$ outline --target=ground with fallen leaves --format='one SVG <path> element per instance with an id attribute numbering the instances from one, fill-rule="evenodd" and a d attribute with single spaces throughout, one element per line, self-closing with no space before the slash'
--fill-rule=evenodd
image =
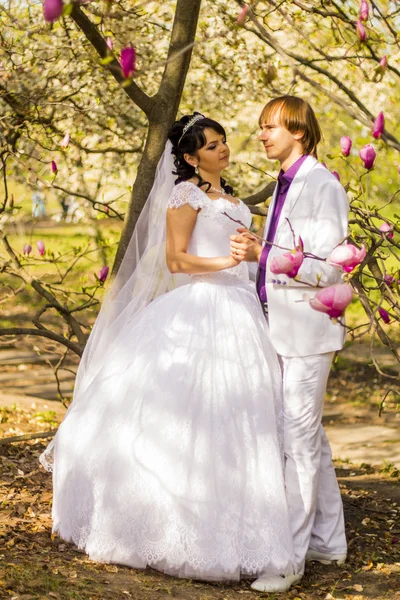
<path id="1" fill-rule="evenodd" d="M 337 474 L 343 497 L 349 545 L 349 561 L 342 567 L 334 566 L 310 565 L 303 580 L 288 593 L 277 596 L 251 592 L 247 582 L 229 585 L 206 584 L 200 582 L 174 579 L 151 570 L 141 571 L 113 565 L 102 565 L 91 562 L 82 552 L 51 535 L 51 476 L 39 466 L 38 457 L 45 447 L 46 440 L 33 440 L 12 444 L 0 445 L 1 479 L 0 500 L 1 504 L 0 531 L 0 599 L 17 600 L 55 599 L 64 600 L 161 600 L 173 598 L 184 600 L 237 600 L 246 598 L 326 600 L 353 599 L 400 600 L 400 486 L 399 471 L 391 464 L 379 468 L 336 461 Z M 354 418 L 354 406 L 363 404 L 365 419 L 376 419 L 378 406 L 387 385 L 371 367 L 354 368 L 342 362 L 333 371 L 327 400 L 338 407 L 342 422 Z M 32 410 L 15 407 L 0 408 L 0 437 L 54 428 L 56 417 L 51 412 L 38 414 Z"/>

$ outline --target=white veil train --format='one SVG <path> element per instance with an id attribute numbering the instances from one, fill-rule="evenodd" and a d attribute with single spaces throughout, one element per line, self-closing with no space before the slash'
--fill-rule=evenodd
<path id="1" fill-rule="evenodd" d="M 87 343 L 77 372 L 73 400 L 68 410 L 73 410 L 84 398 L 85 391 L 101 368 L 109 348 L 110 342 L 117 337 L 131 319 L 157 297 L 169 290 L 188 281 L 189 276 L 171 275 L 167 269 L 165 252 L 166 238 L 166 213 L 168 199 L 174 187 L 174 167 L 171 142 L 168 140 L 156 170 L 155 180 L 147 200 L 138 220 L 122 262 L 115 279 L 106 296 Z M 40 457 L 41 464 L 48 470 L 52 470 L 55 437 Z"/>

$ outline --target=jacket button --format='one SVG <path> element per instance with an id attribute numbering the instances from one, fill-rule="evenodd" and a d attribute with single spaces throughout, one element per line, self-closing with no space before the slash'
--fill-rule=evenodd
<path id="1" fill-rule="evenodd" d="M 283 281 L 282 284 L 285 285 L 288 283 L 285 281 Z"/>
<path id="2" fill-rule="evenodd" d="M 276 281 L 277 284 L 281 284 L 281 281 L 279 280 Z"/>
<path id="3" fill-rule="evenodd" d="M 274 280 L 273 278 L 271 281 L 272 284 L 275 284 L 276 282 L 275 278 Z"/>

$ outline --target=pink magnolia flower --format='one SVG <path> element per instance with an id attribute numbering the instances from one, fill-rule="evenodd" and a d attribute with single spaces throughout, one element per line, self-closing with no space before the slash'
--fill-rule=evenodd
<path id="1" fill-rule="evenodd" d="M 59 19 L 62 14 L 63 10 L 63 0 L 43 0 L 43 11 L 44 17 L 47 22 L 53 22 Z"/>
<path id="2" fill-rule="evenodd" d="M 373 167 L 376 156 L 376 154 L 375 150 L 371 144 L 366 144 L 359 152 L 360 157 L 364 163 L 364 167 L 367 169 L 371 169 Z"/>
<path id="3" fill-rule="evenodd" d="M 358 37 L 361 42 L 365 41 L 367 36 L 366 34 L 366 30 L 363 24 L 359 19 L 356 23 L 356 30 Z"/>
<path id="4" fill-rule="evenodd" d="M 398 170 L 398 174 L 400 174 L 400 165 L 398 165 L 397 172 Z"/>
<path id="5" fill-rule="evenodd" d="M 249 10 L 249 6 L 245 4 L 244 4 L 239 14 L 237 19 L 237 23 L 239 26 L 243 26 L 247 16 L 247 14 Z"/>
<path id="6" fill-rule="evenodd" d="M 23 254 L 25 255 L 29 255 L 32 250 L 32 246 L 29 244 L 25 244 L 23 248 Z"/>
<path id="7" fill-rule="evenodd" d="M 340 178 L 339 174 L 335 171 L 332 171 L 332 175 L 334 175 L 336 179 L 340 182 Z"/>
<path id="8" fill-rule="evenodd" d="M 388 61 L 387 57 L 385 54 L 380 61 L 379 63 L 379 67 L 380 65 L 382 71 L 385 71 L 387 69 Z"/>
<path id="9" fill-rule="evenodd" d="M 342 136 L 340 140 L 340 145 L 342 153 L 344 156 L 348 156 L 350 152 L 352 145 L 352 141 L 350 137 L 346 136 Z"/>
<path id="10" fill-rule="evenodd" d="M 45 246 L 43 241 L 42 240 L 38 240 L 36 244 L 38 252 L 42 257 L 45 253 Z"/>
<path id="11" fill-rule="evenodd" d="M 70 137 L 69 133 L 66 133 L 61 143 L 61 147 L 64 149 L 67 148 L 70 142 Z"/>
<path id="12" fill-rule="evenodd" d="M 114 45 L 113 41 L 111 37 L 107 37 L 106 39 L 106 43 L 109 49 L 109 50 L 113 51 L 114 47 Z"/>
<path id="13" fill-rule="evenodd" d="M 374 122 L 373 131 L 373 137 L 376 138 L 380 138 L 384 130 L 384 123 L 385 121 L 383 112 L 380 112 L 376 118 Z"/>
<path id="14" fill-rule="evenodd" d="M 296 277 L 301 266 L 303 262 L 304 258 L 303 252 L 298 248 L 297 248 L 291 252 L 287 252 L 282 255 L 273 257 L 271 261 L 270 268 L 271 273 L 278 275 L 279 274 L 284 274 L 291 278 Z"/>
<path id="15" fill-rule="evenodd" d="M 99 270 L 98 277 L 99 281 L 103 283 L 106 279 L 108 275 L 109 271 L 109 267 L 107 266 L 103 266 L 100 271 Z"/>
<path id="16" fill-rule="evenodd" d="M 327 263 L 336 266 L 342 267 L 345 272 L 350 272 L 363 261 L 366 255 L 366 249 L 364 245 L 362 245 L 360 250 L 352 244 L 345 244 L 337 247 L 333 250 L 327 259 Z"/>
<path id="17" fill-rule="evenodd" d="M 131 77 L 134 73 L 136 65 L 136 54 L 135 49 L 131 46 L 127 46 L 121 50 L 120 59 L 121 66 L 123 73 L 124 77 L 127 78 Z"/>
<path id="18" fill-rule="evenodd" d="M 386 310 L 381 307 L 379 307 L 378 310 L 378 312 L 383 321 L 387 324 L 391 323 L 390 322 L 390 318 L 389 314 Z"/>
<path id="19" fill-rule="evenodd" d="M 55 161 L 53 159 L 51 162 L 51 169 L 53 173 L 57 173 L 58 171 L 57 165 Z"/>
<path id="20" fill-rule="evenodd" d="M 319 290 L 314 298 L 310 300 L 310 304 L 313 309 L 327 314 L 332 318 L 336 318 L 340 317 L 351 302 L 353 298 L 353 291 L 351 285 L 347 283 L 342 283 L 323 288 Z"/>
<path id="21" fill-rule="evenodd" d="M 390 287 L 394 280 L 394 276 L 387 274 L 385 274 L 383 279 L 386 284 Z"/>
<path id="22" fill-rule="evenodd" d="M 362 0 L 361 3 L 360 8 L 360 12 L 359 17 L 361 21 L 366 21 L 368 20 L 369 12 L 369 6 L 367 1 L 366 0 Z"/>
<path id="23" fill-rule="evenodd" d="M 389 238 L 393 238 L 393 227 L 389 224 L 385 222 L 379 227 L 380 232 L 387 236 Z"/>

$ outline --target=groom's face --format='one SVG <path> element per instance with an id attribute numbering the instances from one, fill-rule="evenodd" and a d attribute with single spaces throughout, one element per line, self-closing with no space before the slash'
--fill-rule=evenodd
<path id="1" fill-rule="evenodd" d="M 260 125 L 261 129 L 259 136 L 260 140 L 264 146 L 268 159 L 273 160 L 278 160 L 281 164 L 290 156 L 294 149 L 298 147 L 299 140 L 302 136 L 301 132 L 292 133 L 281 124 L 280 119 L 280 111 L 276 111 L 262 121 Z"/>

